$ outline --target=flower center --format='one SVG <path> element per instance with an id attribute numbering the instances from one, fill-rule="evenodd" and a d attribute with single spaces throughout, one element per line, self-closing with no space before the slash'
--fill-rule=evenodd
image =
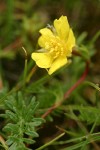
<path id="1" fill-rule="evenodd" d="M 64 42 L 62 41 L 61 40 L 58 36 L 56 37 L 52 37 L 54 38 L 50 39 L 50 41 L 45 43 L 45 49 L 49 51 L 49 52 L 53 57 L 54 59 L 60 56 L 65 56 L 66 54 L 66 47 Z"/>

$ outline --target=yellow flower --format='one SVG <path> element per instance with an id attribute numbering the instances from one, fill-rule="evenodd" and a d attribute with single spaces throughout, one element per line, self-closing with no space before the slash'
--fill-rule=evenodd
<path id="1" fill-rule="evenodd" d="M 58 69 L 63 66 L 68 62 L 68 57 L 71 56 L 72 50 L 72 49 L 75 45 L 75 38 L 72 29 L 70 27 L 66 16 L 62 16 L 57 20 L 56 18 L 54 21 L 54 27 L 50 28 L 44 28 L 40 30 L 41 35 L 38 41 L 38 43 L 41 48 L 37 53 L 33 52 L 32 54 L 32 58 L 40 68 L 44 68 L 48 70 L 48 74 L 50 75 Z"/>

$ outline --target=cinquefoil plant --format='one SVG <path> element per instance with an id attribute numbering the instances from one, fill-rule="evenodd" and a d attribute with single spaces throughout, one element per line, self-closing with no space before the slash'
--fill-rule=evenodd
<path id="1" fill-rule="evenodd" d="M 33 97 L 28 105 L 26 105 L 25 101 L 23 99 L 21 92 L 18 92 L 18 95 L 16 99 L 13 99 L 17 96 L 9 96 L 7 100 L 6 99 L 5 104 L 7 108 L 5 114 L 3 114 L 0 116 L 7 118 L 9 123 L 2 129 L 9 134 L 6 142 L 9 147 L 9 150 L 29 150 L 29 148 L 27 148 L 25 144 L 31 144 L 35 142 L 33 139 L 34 138 L 39 136 L 36 131 L 35 127 L 39 126 L 44 120 L 40 118 L 36 118 L 33 116 L 36 109 L 38 105 L 38 104 Z"/>

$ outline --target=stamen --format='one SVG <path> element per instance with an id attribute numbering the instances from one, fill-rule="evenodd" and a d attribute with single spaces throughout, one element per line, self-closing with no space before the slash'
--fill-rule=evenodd
<path id="1" fill-rule="evenodd" d="M 56 36 L 57 37 L 55 37 L 48 42 L 45 43 L 45 49 L 49 51 L 53 57 L 54 59 L 60 56 L 65 55 L 66 51 L 66 47 L 64 43 L 60 40 L 60 38 Z"/>

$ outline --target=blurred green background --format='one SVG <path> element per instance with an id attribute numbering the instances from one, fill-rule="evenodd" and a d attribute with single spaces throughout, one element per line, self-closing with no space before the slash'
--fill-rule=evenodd
<path id="1" fill-rule="evenodd" d="M 23 46 L 27 52 L 27 57 L 28 65 L 27 76 L 35 64 L 31 57 L 31 53 L 39 48 L 37 42 L 39 35 L 40 37 L 39 30 L 42 28 L 47 26 L 47 24 L 52 24 L 54 19 L 58 18 L 62 15 L 66 15 L 68 17 L 69 23 L 73 30 L 76 38 L 77 44 L 82 48 L 78 49 L 89 53 L 91 57 L 91 61 L 90 68 L 87 80 L 88 80 L 96 84 L 100 84 L 100 21 L 100 0 L 0 0 L 0 91 L 1 89 L 0 98 L 1 98 L 7 94 L 13 87 L 23 79 L 24 66 L 25 60 L 25 54 L 22 48 Z M 72 64 L 67 68 L 62 68 L 60 72 L 58 71 L 59 74 L 54 74 L 54 76 L 48 77 L 47 72 L 43 69 L 38 68 L 38 69 L 32 77 L 32 78 L 26 87 L 21 89 L 23 93 L 23 96 L 27 102 L 31 96 L 35 95 L 40 104 L 39 106 L 40 110 L 36 112 L 38 117 L 45 112 L 45 108 L 52 106 L 54 102 L 62 98 L 65 91 L 69 89 L 79 78 L 84 70 L 85 62 L 80 58 L 72 58 Z M 48 118 L 49 121 L 55 121 L 53 123 L 49 122 L 39 132 L 40 137 L 37 140 L 35 147 L 40 146 L 48 141 L 53 138 L 57 131 L 59 132 L 55 126 L 58 125 L 62 125 L 62 128 L 67 128 L 69 131 L 76 132 L 76 137 L 83 135 L 83 131 L 81 131 L 82 127 L 75 124 L 77 123 L 72 120 L 73 115 L 70 111 L 68 112 L 70 117 L 66 117 L 63 112 L 67 111 L 66 110 L 66 106 L 70 104 L 73 105 L 78 105 L 96 107 L 100 109 L 100 105 L 99 96 L 98 92 L 94 89 L 85 85 L 81 85 L 71 96 L 65 104 L 64 110 L 59 110 L 52 115 L 57 116 L 53 118 L 50 115 Z M 85 110 L 88 117 L 86 121 L 90 118 L 90 122 L 94 123 L 95 116 L 88 114 L 88 108 Z M 50 149 L 56 148 L 58 149 L 59 145 L 57 146 L 51 146 Z M 85 124 L 86 128 L 90 131 L 91 127 Z M 99 132 L 100 128 L 96 128 L 96 132 Z M 78 114 L 81 108 L 77 108 Z M 2 105 L 0 105 L 1 109 L 2 112 Z M 1 128 L 4 126 L 1 124 Z M 67 127 L 66 124 L 66 119 L 67 121 Z M 67 137 L 67 140 L 70 136 Z"/>

